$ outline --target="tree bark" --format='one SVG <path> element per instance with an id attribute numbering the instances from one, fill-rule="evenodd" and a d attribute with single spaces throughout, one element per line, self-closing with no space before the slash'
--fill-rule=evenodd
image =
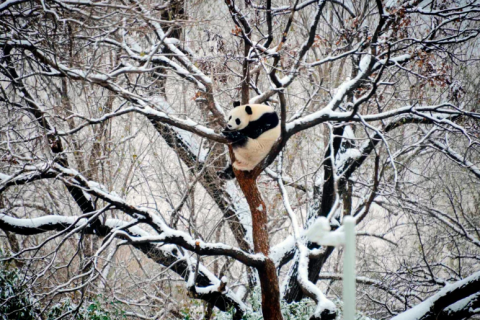
<path id="1" fill-rule="evenodd" d="M 267 227 L 267 215 L 266 206 L 261 196 L 257 186 L 256 180 L 261 171 L 257 168 L 250 172 L 235 170 L 236 177 L 241 189 L 245 196 L 250 207 L 252 218 L 252 225 L 254 249 L 255 253 L 261 253 L 267 258 L 264 265 L 257 268 L 261 287 L 262 299 L 262 310 L 264 319 L 269 320 L 283 320 L 280 305 L 280 296 L 279 283 L 274 262 L 268 258 L 269 252 L 269 237 Z"/>

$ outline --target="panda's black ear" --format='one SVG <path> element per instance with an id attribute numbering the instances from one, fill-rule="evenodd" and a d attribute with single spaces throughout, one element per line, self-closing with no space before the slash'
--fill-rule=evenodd
<path id="1" fill-rule="evenodd" d="M 246 113 L 249 115 L 251 115 L 253 113 L 251 107 L 247 105 L 245 108 Z"/>
<path id="2" fill-rule="evenodd" d="M 233 104 L 234 108 L 235 108 L 241 105 L 240 101 L 234 101 Z"/>

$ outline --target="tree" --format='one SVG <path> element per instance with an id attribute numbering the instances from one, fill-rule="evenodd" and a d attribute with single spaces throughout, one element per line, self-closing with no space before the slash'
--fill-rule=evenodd
<path id="1" fill-rule="evenodd" d="M 363 311 L 371 316 L 426 319 L 470 317 L 479 312 L 479 249 L 478 187 L 480 179 L 478 139 L 479 133 L 477 54 L 479 6 L 476 2 L 366 1 L 358 2 L 308 0 L 304 2 L 182 2 L 54 0 L 50 1 L 10 0 L 0 4 L 1 88 L 2 127 L 0 191 L 1 203 L 0 227 L 5 233 L 10 253 L 5 259 L 15 259 L 44 309 L 69 292 L 79 301 L 90 296 L 111 291 L 112 299 L 130 304 L 129 316 L 153 318 L 170 311 L 179 318 L 178 310 L 156 300 L 176 286 L 159 280 L 124 291 L 115 284 L 121 274 L 127 274 L 133 283 L 144 282 L 116 263 L 127 256 L 138 263 L 135 269 L 147 280 L 156 272 L 149 260 L 185 281 L 190 297 L 207 302 L 206 319 L 212 316 L 212 307 L 231 312 L 236 320 L 253 311 L 236 285 L 251 291 L 259 285 L 264 319 L 282 319 L 281 302 L 294 303 L 308 297 L 317 303 L 311 319 L 334 319 L 338 309 L 325 292 L 334 291 L 339 272 L 320 272 L 326 267 L 337 270 L 334 247 L 321 247 L 302 236 L 319 217 L 327 217 L 334 230 L 346 214 L 355 216 L 362 241 L 358 282 L 366 285 Z M 225 109 L 234 101 L 275 105 L 281 118 L 282 135 L 268 157 L 251 172 L 236 172 L 236 182 L 219 180 L 216 173 L 234 156 L 220 132 L 225 124 Z M 378 242 L 398 246 L 394 250 L 378 247 Z M 144 256 L 125 250 L 125 246 L 142 251 Z M 329 280 L 328 287 L 315 285 L 321 279 Z"/>

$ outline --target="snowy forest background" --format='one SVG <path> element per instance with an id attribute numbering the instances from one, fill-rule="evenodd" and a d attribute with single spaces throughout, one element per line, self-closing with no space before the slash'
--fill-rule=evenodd
<path id="1" fill-rule="evenodd" d="M 293 224 L 306 231 L 320 217 L 328 217 L 332 230 L 337 229 L 345 215 L 353 215 L 357 222 L 357 307 L 359 319 L 480 319 L 480 129 L 479 62 L 480 2 L 468 0 L 451 1 L 249 0 L 242 1 L 58 0 L 7 0 L 0 4 L 0 286 L 0 319 L 261 319 L 263 311 L 266 319 L 342 319 L 342 247 L 324 247 L 308 241 L 304 231 L 295 239 Z M 220 133 L 234 101 L 272 104 L 282 119 L 282 138 L 256 173 L 230 181 L 219 180 L 216 173 L 230 163 L 229 149 Z M 257 179 L 255 175 L 269 165 Z"/>

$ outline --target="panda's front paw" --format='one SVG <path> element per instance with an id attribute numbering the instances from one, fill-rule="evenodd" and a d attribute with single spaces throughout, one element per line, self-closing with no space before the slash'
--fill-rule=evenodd
<path id="1" fill-rule="evenodd" d="M 242 135 L 240 132 L 236 131 L 223 130 L 222 133 L 229 141 L 236 141 L 240 139 L 241 139 Z"/>

